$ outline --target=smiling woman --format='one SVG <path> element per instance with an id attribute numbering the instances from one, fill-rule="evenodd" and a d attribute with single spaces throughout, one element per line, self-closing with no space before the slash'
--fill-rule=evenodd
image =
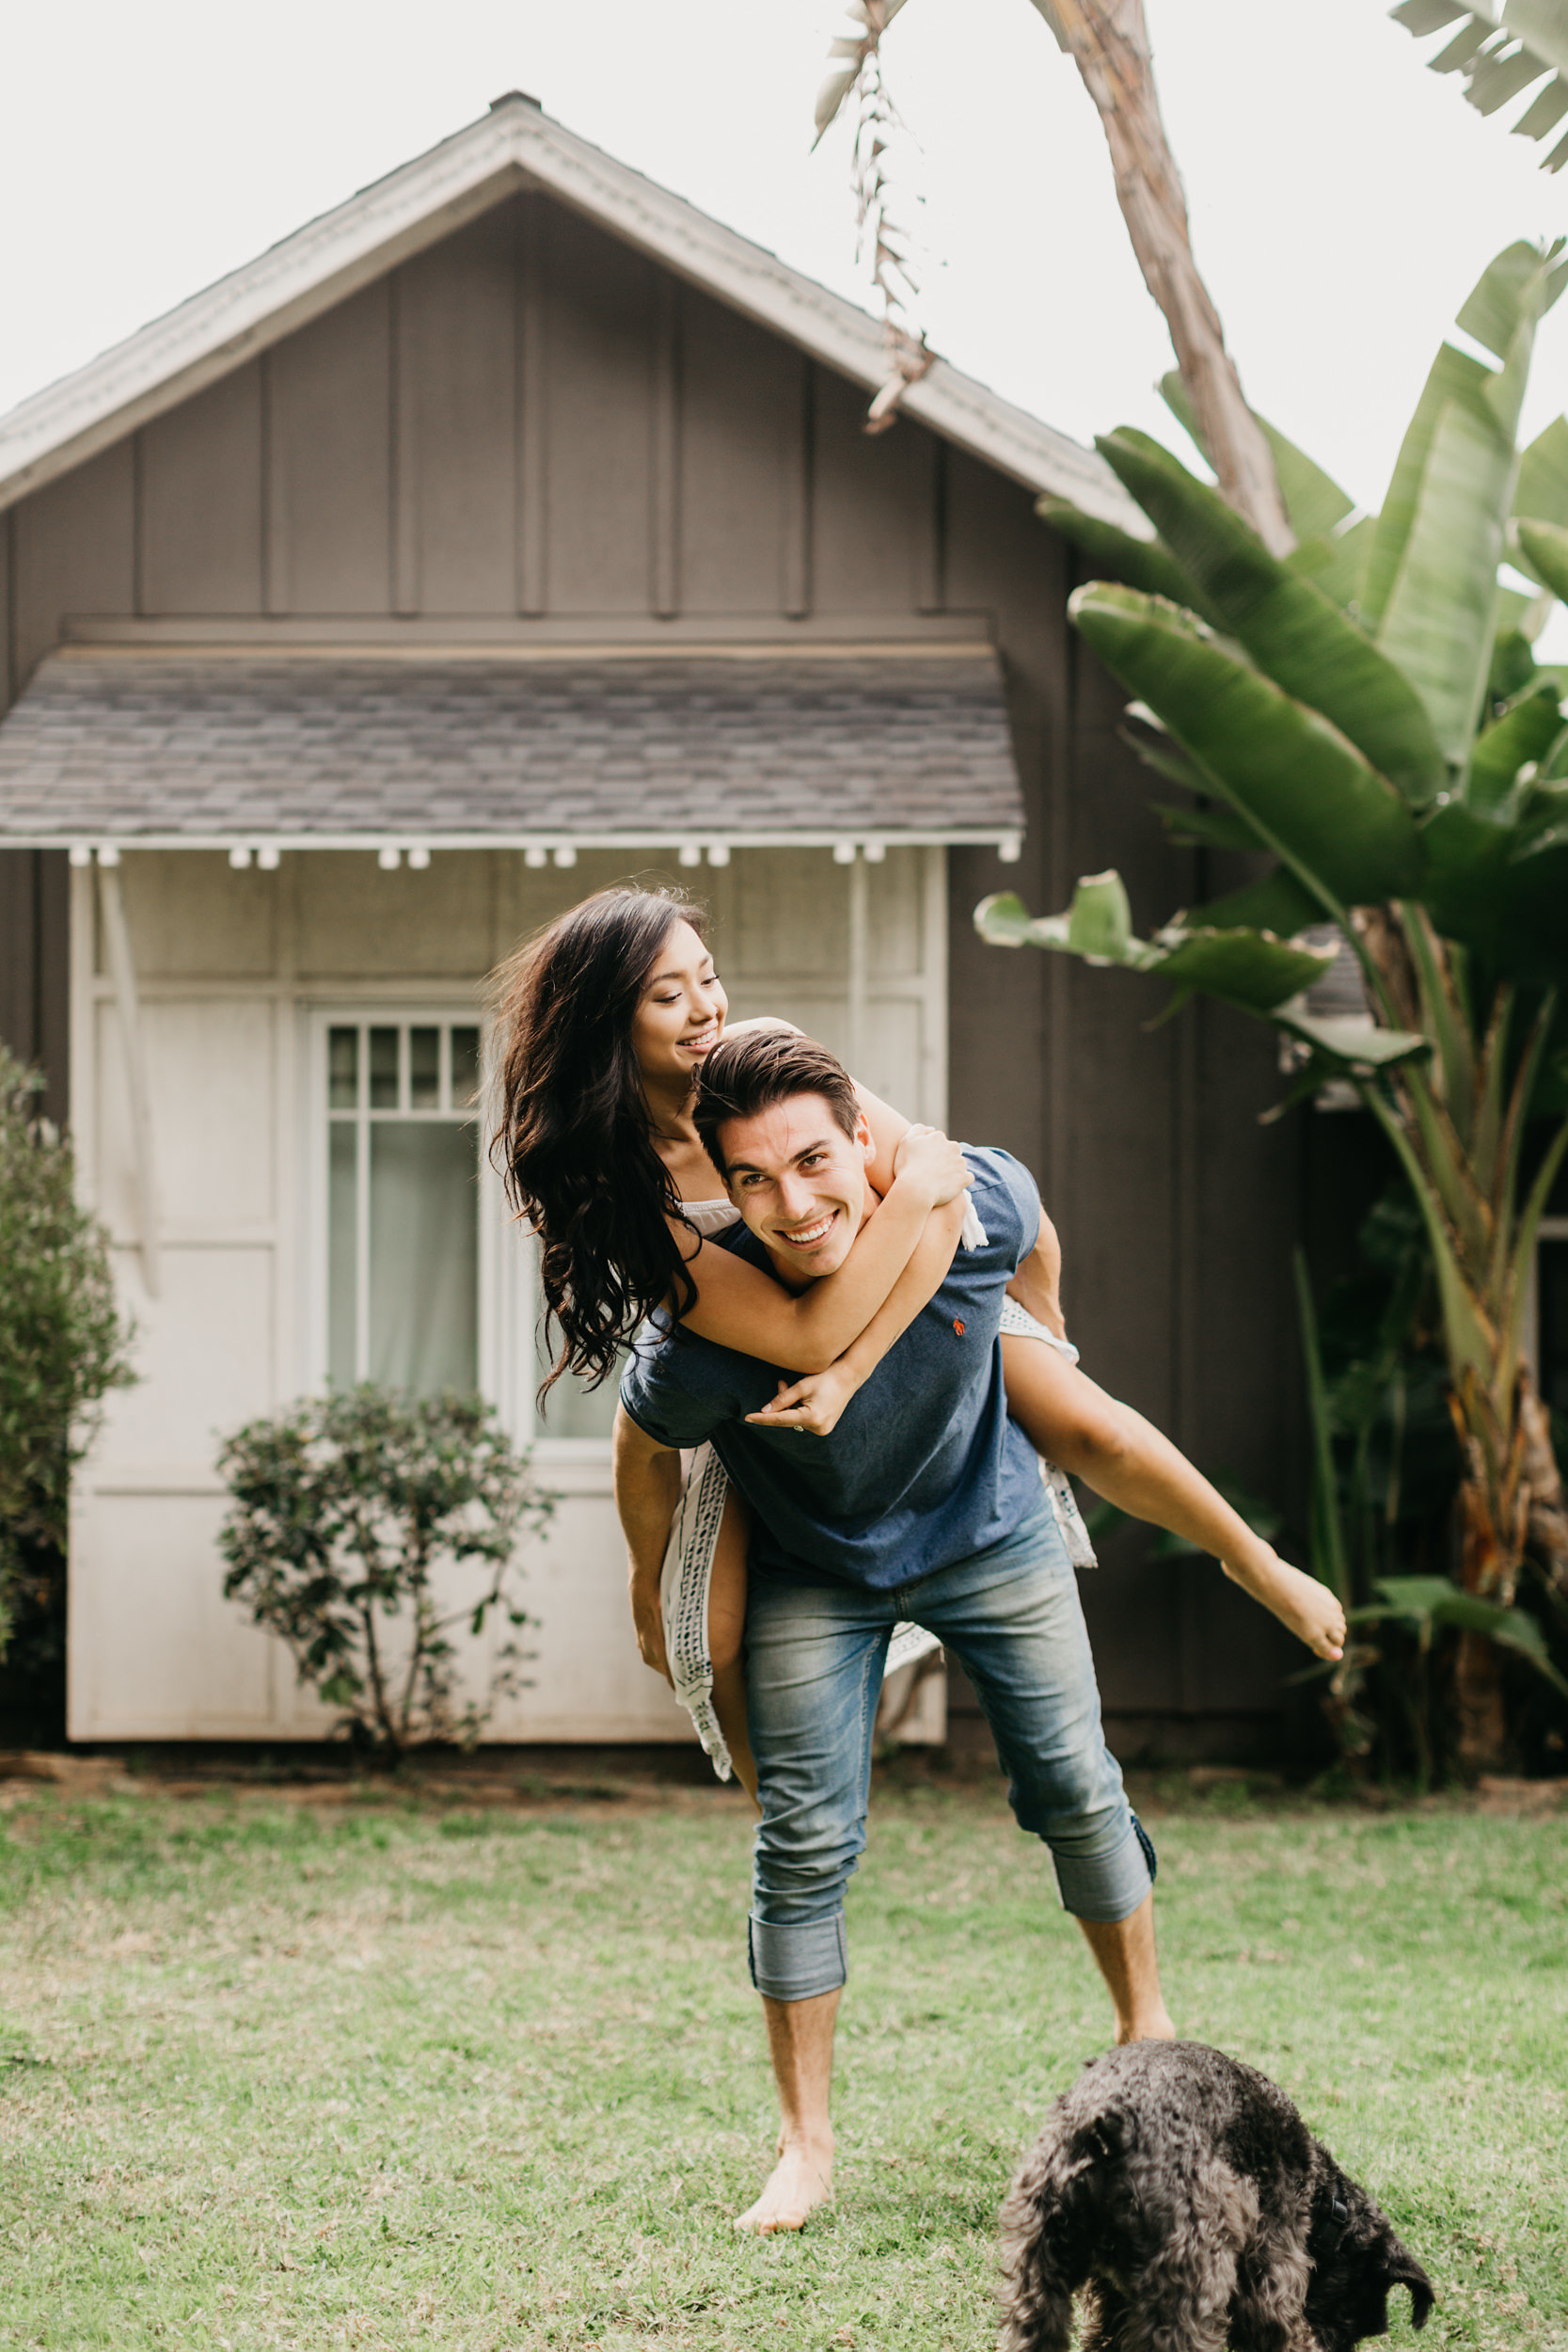
<path id="1" fill-rule="evenodd" d="M 872 1352 L 874 1362 L 935 1290 L 953 1253 L 967 1178 L 956 1149 L 939 1137 L 912 1147 L 862 1243 L 801 1295 L 704 1238 L 736 1217 L 691 1118 L 695 1081 L 704 1058 L 724 1034 L 727 999 L 704 937 L 703 911 L 675 894 L 620 886 L 594 895 L 526 943 L 498 977 L 500 1104 L 492 1151 L 515 1208 L 538 1235 L 546 1327 L 562 1339 L 540 1397 L 568 1371 L 595 1383 L 607 1379 L 639 1326 L 664 1310 L 705 1338 L 799 1374 L 824 1374 L 850 1350 L 897 1290 L 897 1319 Z M 700 1693 L 682 1689 L 715 1763 L 753 1787 L 739 1668 L 747 1533 L 740 1502 L 719 1483 L 690 1532 L 702 1549 L 695 1611 Z M 646 1662 L 669 1672 L 657 1598 L 638 1629 Z M 796 1408 L 805 1428 L 827 1408 Z"/>

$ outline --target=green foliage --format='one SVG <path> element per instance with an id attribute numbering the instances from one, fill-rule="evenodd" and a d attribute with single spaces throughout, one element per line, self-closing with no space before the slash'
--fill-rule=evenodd
<path id="1" fill-rule="evenodd" d="M 1535 335 L 1568 270 L 1560 243 L 1511 246 L 1487 267 L 1457 324 L 1496 363 L 1445 342 L 1433 365 L 1379 515 L 1360 517 L 1323 470 L 1271 434 L 1298 548 L 1275 556 L 1210 485 L 1148 437 L 1122 429 L 1098 445 L 1151 525 L 1148 539 L 1073 529 L 1113 574 L 1076 590 L 1069 615 L 1131 696 L 1129 741 L 1157 774 L 1192 793 L 1195 805 L 1162 811 L 1178 837 L 1257 854 L 1260 868 L 1243 888 L 1139 938 L 1117 875 L 1085 877 L 1066 914 L 1035 917 L 1010 894 L 975 910 L 982 937 L 1119 963 L 1172 983 L 1171 1010 L 1197 991 L 1272 1025 L 1295 1048 L 1291 1102 L 1348 1079 L 1386 1136 L 1421 1212 L 1450 1388 L 1465 1438 L 1464 1591 L 1504 1611 L 1513 1604 L 1528 1539 L 1568 1607 L 1568 1516 L 1520 1367 L 1529 1273 L 1541 1215 L 1568 1142 L 1562 1122 L 1521 1184 L 1529 1124 L 1568 1109 L 1568 737 L 1561 674 L 1536 662 L 1531 646 L 1553 594 L 1568 595 L 1568 420 L 1560 419 L 1521 453 L 1515 440 Z M 1319 1013 L 1308 998 L 1329 926 L 1360 963 L 1364 1013 Z M 1325 1503 L 1315 1536 L 1320 1574 L 1345 1582 Z M 1498 580 L 1505 560 L 1528 569 L 1543 595 L 1521 596 Z M 1465 1629 L 1506 1644 L 1509 1623 L 1471 1613 Z M 1497 1724 L 1471 1672 L 1467 1718 Z M 1170 405 L 1193 428 L 1179 387 Z"/>
<path id="2" fill-rule="evenodd" d="M 428 1741 L 476 1740 L 499 1697 L 516 1688 L 521 1663 L 516 1633 L 529 1621 L 515 1597 L 518 1540 L 547 1522 L 555 1499 L 536 1486 L 490 1407 L 476 1396 L 414 1400 L 367 1383 L 351 1391 L 304 1399 L 276 1419 L 251 1422 L 224 1442 L 217 1460 L 234 1501 L 221 1531 L 226 1596 L 247 1605 L 255 1621 L 286 1642 L 301 1679 L 341 1713 L 339 1730 L 388 1757 Z M 483 1690 L 461 1690 L 473 1672 L 453 1637 L 460 1627 L 477 1643 L 492 1616 L 510 1630 L 496 1648 Z"/>
<path id="3" fill-rule="evenodd" d="M 1515 1660 L 1515 1712 L 1534 1714 L 1544 1736 L 1543 1762 L 1560 1753 L 1568 1724 L 1568 1680 L 1555 1653 L 1568 1648 L 1557 1633 L 1546 1596 L 1531 1591 L 1531 1605 L 1505 1604 L 1465 1591 L 1454 1581 L 1453 1514 L 1462 1468 L 1447 1396 L 1438 1298 L 1418 1208 L 1396 1184 L 1374 1207 L 1360 1232 L 1358 1270 L 1333 1285 L 1320 1317 L 1301 1252 L 1295 1264 L 1313 1452 L 1310 1565 L 1346 1606 L 1352 1635 L 1342 1662 L 1306 1669 L 1296 1681 L 1327 1681 L 1326 1711 L 1345 1755 L 1386 1779 L 1414 1779 L 1423 1788 L 1448 1776 L 1456 1765 L 1449 1695 L 1457 1633 L 1481 1632 Z"/>
<path id="4" fill-rule="evenodd" d="M 104 1233 L 75 1200 L 71 1147 L 37 1112 L 36 1098 L 44 1081 L 0 1046 L 0 1658 L 21 1611 L 47 1613 L 48 1590 L 65 1548 L 71 1471 L 96 1435 L 100 1404 L 109 1390 L 133 1380 L 126 1355 L 129 1333 L 117 1310 Z"/>
<path id="5" fill-rule="evenodd" d="M 1558 132 L 1568 110 L 1568 9 L 1563 0 L 1497 0 L 1489 7 L 1468 7 L 1461 0 L 1401 0 L 1388 13 L 1419 40 L 1440 32 L 1445 38 L 1425 61 L 1433 72 L 1460 76 L 1466 103 L 1489 116 L 1530 91 L 1529 103 L 1512 128 L 1514 135 L 1544 142 Z M 1568 159 L 1568 137 L 1561 137 L 1544 157 L 1541 168 L 1555 173 Z"/>

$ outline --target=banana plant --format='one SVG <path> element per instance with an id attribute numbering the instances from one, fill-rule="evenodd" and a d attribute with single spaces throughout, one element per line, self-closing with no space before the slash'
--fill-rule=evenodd
<path id="1" fill-rule="evenodd" d="M 1418 40 L 1441 31 L 1449 37 L 1427 62 L 1433 72 L 1461 76 L 1466 102 L 1487 116 L 1533 89 L 1529 103 L 1513 127 L 1514 135 L 1544 142 L 1558 131 L 1568 112 L 1568 0 L 1495 0 L 1492 7 L 1468 6 L 1465 0 L 1401 0 L 1388 13 Z M 1558 139 L 1541 167 L 1554 173 L 1568 160 L 1568 136 Z"/>
<path id="2" fill-rule="evenodd" d="M 984 939 L 1136 968 L 1172 984 L 1171 1011 L 1196 992 L 1273 1025 L 1298 1064 L 1291 1102 L 1336 1081 L 1351 1085 L 1388 1138 L 1421 1207 L 1436 1271 L 1455 1422 L 1464 1454 L 1462 1587 L 1508 1607 L 1528 1546 L 1568 1595 L 1568 1521 L 1546 1420 L 1522 1355 L 1528 1277 L 1540 1220 L 1568 1142 L 1568 738 L 1561 675 L 1534 660 L 1533 640 L 1555 594 L 1568 599 L 1568 422 L 1560 419 L 1521 453 L 1516 436 L 1536 328 L 1568 276 L 1561 242 L 1511 246 L 1492 262 L 1457 317 L 1460 329 L 1497 364 L 1446 342 L 1433 364 L 1378 516 L 1360 517 L 1330 477 L 1267 427 L 1297 545 L 1274 554 L 1216 491 L 1148 436 L 1123 428 L 1097 444 L 1149 525 L 1139 539 L 1051 500 L 1040 510 L 1103 574 L 1072 596 L 1070 619 L 1131 695 L 1129 739 L 1157 773 L 1193 797 L 1161 811 L 1179 839 L 1259 853 L 1267 863 L 1248 885 L 1139 938 L 1117 874 L 1085 877 L 1065 913 L 1035 918 L 1011 893 L 988 898 L 974 917 Z M 1505 1733 L 1495 1650 L 1469 1627 L 1461 1642 L 1462 1745 L 1473 1761 L 1500 1754 Z M 1361 967 L 1364 1014 L 1316 1015 L 1307 993 L 1345 944 Z M 1499 580 L 1505 563 L 1532 583 L 1524 591 Z"/>

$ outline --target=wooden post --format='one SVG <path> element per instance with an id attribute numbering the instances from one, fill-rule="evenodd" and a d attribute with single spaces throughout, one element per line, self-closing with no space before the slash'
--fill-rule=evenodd
<path id="1" fill-rule="evenodd" d="M 105 955 L 115 993 L 129 1094 L 143 1275 L 149 1296 L 160 1295 L 159 1234 L 160 1214 L 150 1098 L 139 1003 L 118 866 L 105 866 L 101 859 L 97 870 Z"/>
<path id="2" fill-rule="evenodd" d="M 869 868 L 862 851 L 855 849 L 848 868 L 848 909 L 847 980 L 847 1064 L 851 1073 L 863 1080 L 867 1030 L 867 992 L 869 947 Z"/>

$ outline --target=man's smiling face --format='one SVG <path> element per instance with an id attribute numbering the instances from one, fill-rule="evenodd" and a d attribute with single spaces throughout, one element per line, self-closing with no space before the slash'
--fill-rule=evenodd
<path id="1" fill-rule="evenodd" d="M 845 1134 L 826 1098 L 805 1092 L 788 1098 L 754 1115 L 725 1120 L 720 1132 L 731 1198 L 750 1230 L 762 1241 L 781 1277 L 794 1287 L 833 1273 L 844 1262 L 874 1199 L 864 1174 L 876 1150 L 863 1115 L 852 1136 Z"/>

